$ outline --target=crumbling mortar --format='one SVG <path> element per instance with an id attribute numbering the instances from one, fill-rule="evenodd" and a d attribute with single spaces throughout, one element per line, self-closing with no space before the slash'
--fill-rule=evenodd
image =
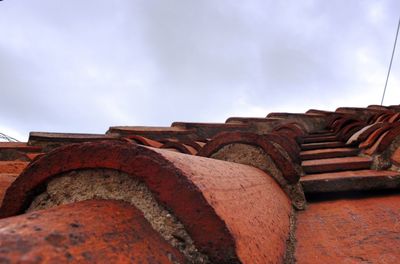
<path id="1" fill-rule="evenodd" d="M 286 250 L 284 258 L 284 264 L 294 264 L 297 262 L 295 257 L 296 243 L 297 242 L 296 237 L 296 229 L 297 215 L 297 211 L 293 208 L 290 217 L 290 226 L 289 235 L 286 241 Z"/>

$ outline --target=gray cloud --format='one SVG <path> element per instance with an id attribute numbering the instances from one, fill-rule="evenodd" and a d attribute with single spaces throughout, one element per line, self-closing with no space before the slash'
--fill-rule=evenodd
<path id="1" fill-rule="evenodd" d="M 1 88 L 0 129 L 12 131 L 25 136 L 31 130 L 82 132 L 103 132 L 111 125 L 168 125 L 175 120 L 198 121 L 223 121 L 231 115 L 252 115 L 263 116 L 272 111 L 304 111 L 310 108 L 334 109 L 344 105 L 365 105 L 379 103 L 393 41 L 400 3 L 396 0 L 378 1 L 272 1 L 253 0 L 242 3 L 234 1 L 141 0 L 131 1 L 27 1 L 6 1 L 0 2 L 0 84 Z M 385 103 L 398 105 L 400 78 L 399 53 L 397 53 Z"/>

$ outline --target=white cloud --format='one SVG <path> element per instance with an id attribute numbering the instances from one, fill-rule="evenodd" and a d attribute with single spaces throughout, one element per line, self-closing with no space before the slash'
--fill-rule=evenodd
<path id="1" fill-rule="evenodd" d="M 389 56 L 391 51 L 400 2 L 395 0 L 377 1 L 373 0 L 359 1 L 274 1 L 252 0 L 241 3 L 225 0 L 216 2 L 211 0 L 199 1 L 182 0 L 164 1 L 121 0 L 113 1 L 81 1 L 21 0 L 0 2 L 0 47 L 1 125 L 16 135 L 26 135 L 32 130 L 103 133 L 111 125 L 168 125 L 174 121 L 223 121 L 230 116 L 263 116 L 272 111 L 302 112 L 312 108 L 332 110 L 340 106 L 364 106 L 380 102 Z M 397 52 L 385 102 L 389 104 L 398 104 L 400 71 Z"/>

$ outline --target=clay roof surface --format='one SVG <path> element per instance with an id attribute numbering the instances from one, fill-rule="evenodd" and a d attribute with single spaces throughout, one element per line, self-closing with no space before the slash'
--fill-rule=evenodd
<path id="1" fill-rule="evenodd" d="M 335 112 L 311 109 L 304 113 L 270 113 L 263 117 L 230 117 L 223 123 L 174 122 L 170 127 L 114 126 L 102 134 L 31 132 L 28 142 L 0 142 L 0 263 L 272 263 L 397 263 L 399 258 L 400 236 L 400 106 L 385 106 L 371 105 L 364 108 L 339 107 Z"/>

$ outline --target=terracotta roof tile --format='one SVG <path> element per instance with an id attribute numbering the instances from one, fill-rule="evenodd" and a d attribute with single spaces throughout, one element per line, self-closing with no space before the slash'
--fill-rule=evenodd
<path id="1" fill-rule="evenodd" d="M 400 147 L 396 149 L 393 153 L 390 159 L 391 159 L 391 160 L 396 166 L 400 166 Z"/>
<path id="2" fill-rule="evenodd" d="M 250 127 L 246 124 L 220 123 L 204 123 L 184 122 L 175 122 L 170 126 L 175 127 L 187 129 L 195 129 L 196 133 L 199 138 L 211 138 L 217 134 L 221 132 L 236 131 L 248 131 Z"/>
<path id="3" fill-rule="evenodd" d="M 235 132 L 221 133 L 203 147 L 203 149 L 197 154 L 206 157 L 244 164 L 256 167 L 266 172 L 274 178 L 277 182 L 285 191 L 291 199 L 295 208 L 302 209 L 305 207 L 305 200 L 304 195 L 300 187 L 294 187 L 298 182 L 301 172 L 296 166 L 285 149 L 280 144 L 280 139 L 277 135 L 271 134 L 261 135 L 257 135 L 253 133 Z"/>
<path id="4" fill-rule="evenodd" d="M 302 160 L 319 159 L 333 158 L 338 157 L 356 156 L 359 152 L 359 148 L 352 148 L 344 147 L 342 148 L 330 148 L 322 149 L 308 150 L 302 151 L 300 152 L 300 156 Z"/>
<path id="5" fill-rule="evenodd" d="M 352 170 L 359 169 L 369 169 L 372 163 L 372 159 L 368 157 L 341 157 L 339 158 L 320 159 L 316 160 L 307 160 L 302 162 L 302 167 L 306 173 L 318 173 L 334 171 Z"/>
<path id="6" fill-rule="evenodd" d="M 0 161 L 30 161 L 30 158 L 27 156 L 28 154 L 37 153 L 41 151 L 41 147 L 34 146 L 30 146 L 25 143 L 19 142 L 0 142 Z"/>
<path id="7" fill-rule="evenodd" d="M 130 136 L 126 136 L 126 138 L 132 140 L 138 144 L 139 144 L 152 147 L 159 148 L 164 144 L 162 143 L 142 136 L 136 135 L 128 135 Z"/>
<path id="8" fill-rule="evenodd" d="M 388 110 L 384 110 L 378 109 L 380 110 L 370 108 L 366 108 L 348 107 L 338 107 L 335 112 L 340 113 L 348 114 L 356 116 L 359 118 L 360 118 L 365 121 L 372 115 L 374 115 L 374 114 L 387 111 Z"/>
<path id="9" fill-rule="evenodd" d="M 400 184 L 400 106 L 383 106 L 372 105 L 365 108 L 340 107 L 334 112 L 311 109 L 305 113 L 269 113 L 267 118 L 237 117 L 228 118 L 225 123 L 174 122 L 171 127 L 112 126 L 105 134 L 46 133 L 32 132 L 28 143 L 0 143 L 0 261 L 5 259 L 11 262 L 40 260 L 44 262 L 75 262 L 216 263 L 293 263 L 297 257 L 297 263 L 339 263 L 362 259 L 380 262 L 379 254 L 393 248 L 390 256 L 382 255 L 386 263 L 394 263 L 397 258 L 391 237 L 393 225 L 390 221 L 399 215 L 393 209 L 398 195 L 392 195 Z M 378 234 L 379 240 L 370 239 L 371 234 Z M 367 241 L 371 247 L 365 250 L 363 241 Z M 354 236 L 354 229 L 363 234 Z M 345 197 L 357 195 L 358 200 Z M 298 222 L 293 221 L 298 213 Z"/>
<path id="10" fill-rule="evenodd" d="M 42 148 L 42 151 L 47 152 L 58 147 L 69 144 L 81 142 L 89 142 L 107 140 L 114 140 L 119 138 L 115 135 L 94 134 L 72 133 L 59 133 L 37 132 L 30 132 L 29 140 L 28 141 L 28 145 L 33 146 L 38 146 Z"/>
<path id="11" fill-rule="evenodd" d="M 399 122 L 400 120 L 400 113 L 396 113 L 392 115 L 391 116 L 387 121 L 390 123 Z"/>
<path id="12" fill-rule="evenodd" d="M 281 171 L 283 175 L 287 182 L 292 183 L 298 182 L 300 175 L 296 171 L 293 166 L 292 162 L 285 157 L 268 139 L 268 135 L 257 135 L 252 133 L 234 132 L 228 132 L 220 134 L 214 138 L 202 148 L 198 155 L 206 157 L 210 157 L 221 149 L 225 146 L 232 144 L 239 143 L 251 145 L 259 147 L 268 155 L 269 155 L 276 164 Z"/>
<path id="13" fill-rule="evenodd" d="M 341 129 L 338 134 L 338 138 L 343 141 L 347 141 L 353 134 L 362 129 L 367 125 L 367 123 L 363 121 L 358 121 L 360 122 L 354 122 L 345 126 Z"/>
<path id="14" fill-rule="evenodd" d="M 336 135 L 331 135 L 327 136 L 323 135 L 324 136 L 313 136 L 303 137 L 302 143 L 314 143 L 327 142 L 338 141 L 338 139 Z"/>
<path id="15" fill-rule="evenodd" d="M 314 109 L 309 109 L 309 110 L 305 112 L 308 114 L 314 114 L 325 115 L 329 115 L 336 114 L 335 112 L 322 110 Z"/>
<path id="16" fill-rule="evenodd" d="M 227 123 L 258 123 L 256 122 L 266 123 L 280 121 L 282 120 L 278 118 L 268 118 L 262 117 L 258 118 L 252 117 L 230 117 L 224 122 Z"/>
<path id="17" fill-rule="evenodd" d="M 397 247 L 400 247 L 398 221 L 400 196 L 396 195 L 391 196 L 373 197 L 366 197 L 362 199 L 342 199 L 331 201 L 325 201 L 311 204 L 306 211 L 299 213 L 297 220 L 297 228 L 296 232 L 297 244 L 295 257 L 298 263 L 360 263 L 364 262 L 375 263 L 396 263 L 400 257 L 400 253 Z"/>
<path id="18" fill-rule="evenodd" d="M 280 125 L 272 130 L 281 133 L 283 133 L 282 132 L 288 135 L 292 138 L 296 138 L 300 136 L 306 135 L 306 128 L 301 127 L 299 124 L 291 123 L 287 123 L 289 124 Z"/>
<path id="19" fill-rule="evenodd" d="M 383 125 L 379 125 L 372 127 L 371 126 L 371 130 L 365 132 L 365 135 L 361 135 L 363 136 L 363 138 L 369 133 L 368 137 L 360 143 L 359 147 L 362 148 L 368 148 L 375 144 L 375 143 L 379 138 L 382 135 L 393 127 L 393 126 L 389 124 L 385 124 Z"/>
<path id="20" fill-rule="evenodd" d="M 168 142 L 178 142 L 185 145 L 189 146 L 195 149 L 197 153 L 206 143 L 205 142 L 197 141 L 189 139 L 184 139 L 180 140 L 176 139 L 167 139 L 165 140 L 160 141 L 164 143 L 164 144 Z"/>
<path id="21" fill-rule="evenodd" d="M 60 148 L 35 161 L 17 179 L 7 191 L 0 211 L 3 217 L 14 215 L 20 212 L 32 197 L 28 195 L 42 184 L 63 172 L 85 168 L 107 168 L 122 171 L 139 178 L 147 184 L 158 200 L 172 210 L 182 222 L 200 250 L 208 255 L 212 260 L 220 262 L 230 262 L 237 259 L 245 263 L 254 262 L 282 262 L 285 252 L 285 243 L 289 230 L 290 201 L 276 183 L 266 174 L 260 170 L 248 166 L 176 153 L 159 149 L 152 149 L 133 144 L 109 141 L 105 142 L 76 144 Z"/>
<path id="22" fill-rule="evenodd" d="M 373 109 L 383 111 L 387 111 L 388 109 L 387 107 L 379 105 L 370 105 L 366 107 L 369 109 Z"/>
<path id="23" fill-rule="evenodd" d="M 344 147 L 346 146 L 345 143 L 344 143 L 340 141 L 330 141 L 328 142 L 323 142 L 311 143 L 307 143 L 301 144 L 301 149 L 304 150 L 311 150 L 329 148 L 333 148 Z"/>
<path id="24" fill-rule="evenodd" d="M 400 123 L 396 123 L 388 132 L 382 135 L 378 146 L 376 150 L 377 153 L 380 153 L 389 148 L 389 147 L 395 139 L 396 139 L 400 137 Z"/>
<path id="25" fill-rule="evenodd" d="M 19 174 L 7 173 L 0 173 L 0 206 L 1 206 L 3 198 L 7 189 L 14 181 Z"/>
<path id="26" fill-rule="evenodd" d="M 161 146 L 162 149 L 176 149 L 178 152 L 186 154 L 195 155 L 197 154 L 197 150 L 194 148 L 190 146 L 179 142 L 169 141 L 168 141 Z"/>
<path id="27" fill-rule="evenodd" d="M 194 129 L 186 129 L 179 127 L 157 127 L 135 126 L 115 126 L 108 129 L 107 134 L 116 134 L 124 137 L 133 135 L 137 135 L 152 139 L 157 141 L 164 139 L 175 138 L 179 139 L 196 137 Z"/>
<path id="28" fill-rule="evenodd" d="M 1 250 L 0 257 L 4 263 L 105 263 L 161 263 L 184 262 L 184 257 L 157 234 L 145 219 L 140 211 L 129 204 L 115 201 L 90 200 L 62 206 L 47 210 L 28 213 L 23 215 L 0 220 L 0 246 Z"/>
<path id="29" fill-rule="evenodd" d="M 10 149 L 22 151 L 29 152 L 40 152 L 41 150 L 41 148 L 37 146 L 31 146 L 26 143 L 22 142 L 0 142 L 0 150 Z"/>
<path id="30" fill-rule="evenodd" d="M 328 119 L 324 116 L 308 114 L 292 113 L 271 113 L 266 116 L 269 118 L 280 118 L 285 119 L 303 126 L 307 132 L 319 131 L 320 130 L 325 128 L 327 124 Z"/>
<path id="31" fill-rule="evenodd" d="M 0 161 L 0 173 L 7 173 L 18 174 L 20 173 L 28 166 L 29 162 L 17 161 Z"/>
<path id="32" fill-rule="evenodd" d="M 335 172 L 328 173 L 314 174 L 303 177 L 301 180 L 305 193 L 318 192 L 330 192 L 353 191 L 365 190 L 382 189 L 396 189 L 400 184 L 400 172 L 390 171 L 362 170 L 357 170 L 353 171 Z"/>
<path id="33" fill-rule="evenodd" d="M 369 146 L 362 150 L 362 153 L 367 155 L 371 156 L 375 153 L 376 153 L 379 146 L 380 146 L 381 142 L 385 136 L 385 135 L 389 133 L 389 131 L 387 131 L 385 132 L 377 138 L 376 139 L 373 143 L 373 144 Z"/>

